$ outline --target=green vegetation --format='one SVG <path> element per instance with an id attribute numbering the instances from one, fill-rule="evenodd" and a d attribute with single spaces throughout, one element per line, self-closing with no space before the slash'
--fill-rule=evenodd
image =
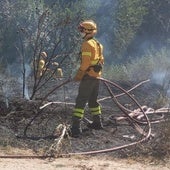
<path id="1" fill-rule="evenodd" d="M 119 0 L 118 3 L 116 10 L 117 10 L 115 15 L 116 25 L 114 32 L 115 32 L 115 41 L 114 50 L 115 54 L 117 57 L 121 57 L 125 52 L 127 48 L 131 42 L 134 38 L 141 25 L 143 22 L 143 20 L 148 11 L 147 6 L 147 1 L 145 0 L 133 0 L 129 1 Z"/>
<path id="2" fill-rule="evenodd" d="M 159 51 L 155 50 L 151 50 L 149 51 L 144 55 L 140 57 L 133 59 L 129 62 L 125 64 L 116 65 L 114 64 L 108 66 L 104 66 L 107 68 L 104 71 L 104 77 L 106 77 L 106 78 L 118 81 L 130 81 L 137 82 L 149 79 L 151 79 L 154 73 L 156 72 L 156 73 L 160 72 L 164 73 L 168 70 L 170 65 L 169 52 L 170 51 L 165 48 L 163 48 Z M 163 76 L 162 79 L 164 78 Z"/>
<path id="3" fill-rule="evenodd" d="M 110 79 L 117 81 L 121 80 L 128 81 L 140 81 L 152 78 L 155 72 L 165 72 L 168 70 L 169 60 L 168 50 L 169 46 L 169 41 L 170 29 L 169 31 L 170 4 L 168 0 L 157 1 L 151 0 L 114 0 L 112 1 L 96 0 L 92 2 L 89 0 L 85 1 L 71 0 L 72 1 L 64 0 L 45 0 L 37 1 L 33 0 L 25 1 L 24 0 L 12 1 L 12 2 L 8 0 L 0 2 L 1 7 L 0 16 L 0 21 L 1 25 L 0 32 L 0 49 L 1 63 L 8 68 L 9 64 L 13 69 L 13 64 L 17 65 L 17 75 L 14 75 L 14 72 L 10 70 L 11 76 L 23 76 L 23 85 L 28 75 L 27 75 L 26 71 L 28 71 L 26 65 L 30 65 L 35 60 L 40 59 L 40 51 L 46 51 L 51 61 L 56 61 L 63 70 L 66 77 L 72 75 L 75 71 L 79 62 L 79 54 L 81 38 L 77 30 L 77 26 L 80 21 L 87 18 L 95 19 L 99 27 L 97 37 L 104 45 L 105 64 L 104 73 L 104 77 Z M 34 78 L 34 91 L 40 88 L 40 82 Z"/>
<path id="4" fill-rule="evenodd" d="M 22 0 L 12 1 L 7 0 L 0 2 L 1 7 L 0 16 L 0 21 L 1 25 L 0 32 L 0 56 L 4 56 L 5 62 L 10 64 L 19 60 L 18 57 L 20 53 L 25 55 L 26 59 L 29 60 L 35 52 L 38 44 L 36 43 L 40 43 L 42 49 L 48 49 L 49 52 L 53 54 L 71 52 L 77 52 L 79 48 L 79 40 L 77 33 L 77 26 L 80 21 L 87 18 L 95 19 L 99 26 L 97 38 L 99 38 L 103 43 L 105 47 L 105 52 L 106 62 L 110 63 L 125 62 L 129 60 L 129 56 L 142 56 L 145 52 L 153 46 L 159 49 L 163 47 L 169 48 L 169 37 L 170 31 L 169 26 L 170 22 L 169 20 L 170 14 L 169 10 L 170 4 L 168 0 L 124 0 L 109 0 L 105 2 L 104 0 L 86 1 L 70 0 L 72 1 L 64 0 L 44 0 L 38 1 L 32 0 L 26 1 Z M 54 46 L 57 42 L 58 39 L 58 48 L 54 50 Z M 60 36 L 61 30 L 62 32 L 62 36 Z"/>

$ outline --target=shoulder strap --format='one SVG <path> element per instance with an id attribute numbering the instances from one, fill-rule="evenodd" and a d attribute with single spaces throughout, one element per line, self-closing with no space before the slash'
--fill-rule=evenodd
<path id="1" fill-rule="evenodd" d="M 97 43 L 99 50 L 99 56 L 101 56 L 102 52 L 102 51 L 99 41 L 97 39 L 93 38 L 93 40 Z"/>
<path id="2" fill-rule="evenodd" d="M 102 51 L 101 46 L 98 40 L 94 38 L 92 39 L 97 43 L 99 50 L 99 56 L 103 55 L 102 54 Z M 98 64 L 99 63 L 101 58 L 100 57 L 97 63 Z"/>

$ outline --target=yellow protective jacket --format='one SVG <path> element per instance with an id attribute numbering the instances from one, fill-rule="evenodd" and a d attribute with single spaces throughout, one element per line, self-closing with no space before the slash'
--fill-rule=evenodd
<path id="1" fill-rule="evenodd" d="M 40 59 L 38 64 L 37 77 L 41 77 L 43 74 L 44 69 L 45 71 L 45 60 L 41 59 Z"/>
<path id="2" fill-rule="evenodd" d="M 83 77 L 86 73 L 87 74 L 92 77 L 101 77 L 101 71 L 99 72 L 95 72 L 93 67 L 90 67 L 96 65 L 97 63 L 104 64 L 103 50 L 103 46 L 96 40 L 94 39 L 90 39 L 88 40 L 87 40 L 82 43 L 81 52 L 81 64 L 79 69 L 75 77 L 76 82 L 77 81 L 80 81 Z"/>
<path id="3" fill-rule="evenodd" d="M 39 70 L 43 70 L 45 67 L 45 61 L 42 59 L 40 59 L 38 67 Z"/>

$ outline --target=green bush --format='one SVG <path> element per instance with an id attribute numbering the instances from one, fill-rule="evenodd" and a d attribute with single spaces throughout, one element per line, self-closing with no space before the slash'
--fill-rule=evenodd
<path id="1" fill-rule="evenodd" d="M 125 65 L 106 65 L 104 68 L 103 77 L 106 77 L 104 78 L 116 81 L 124 80 L 125 82 L 127 79 L 127 70 Z"/>
<path id="2" fill-rule="evenodd" d="M 159 51 L 153 50 L 148 51 L 145 55 L 139 58 L 131 59 L 131 61 L 129 63 L 125 64 L 107 65 L 104 68 L 104 72 L 103 76 L 108 79 L 118 81 L 130 81 L 137 82 L 152 78 L 155 72 L 165 73 L 168 69 L 169 71 L 170 61 L 169 50 L 165 49 L 167 48 L 163 48 Z"/>

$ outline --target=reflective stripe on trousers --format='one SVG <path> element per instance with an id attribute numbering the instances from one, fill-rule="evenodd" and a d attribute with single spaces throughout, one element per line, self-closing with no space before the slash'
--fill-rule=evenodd
<path id="1" fill-rule="evenodd" d="M 73 110 L 73 116 L 78 117 L 81 119 L 84 117 L 84 109 L 76 108 Z M 91 113 L 93 116 L 97 115 L 101 115 L 101 107 L 99 106 L 94 108 L 89 108 Z"/>
<path id="2" fill-rule="evenodd" d="M 73 116 L 81 118 L 83 118 L 84 114 L 84 109 L 76 108 L 73 110 Z"/>
<path id="3" fill-rule="evenodd" d="M 96 115 L 100 115 L 101 113 L 101 107 L 99 105 L 98 107 L 90 108 L 90 111 L 93 116 Z"/>

